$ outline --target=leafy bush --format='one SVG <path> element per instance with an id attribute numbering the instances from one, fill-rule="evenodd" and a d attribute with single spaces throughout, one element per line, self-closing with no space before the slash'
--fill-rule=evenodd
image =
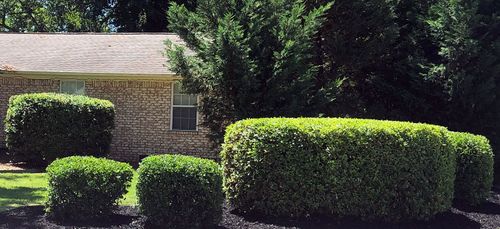
<path id="1" fill-rule="evenodd" d="M 493 177 L 493 164 L 494 162 L 492 149 L 487 138 L 482 136 L 466 133 L 450 132 L 450 138 L 455 145 L 457 156 L 457 169 L 455 185 L 455 198 L 462 200 L 471 205 L 476 205 L 481 203 L 487 198 L 492 187 Z"/>
<path id="2" fill-rule="evenodd" d="M 86 156 L 74 156 L 56 160 L 47 167 L 47 172 L 49 184 L 49 192 L 46 207 L 47 213 L 57 219 L 72 219 L 81 220 L 95 218 L 110 214 L 119 199 L 125 194 L 133 176 L 133 170 L 131 166 L 125 163 L 105 159 Z"/>
<path id="3" fill-rule="evenodd" d="M 276 216 L 305 216 L 311 214 L 334 214 L 338 216 L 357 216 L 370 220 L 396 221 L 414 219 L 426 219 L 451 208 L 456 160 L 453 148 L 448 140 L 446 128 L 430 125 L 401 122 L 354 119 L 342 119 L 300 118 L 296 119 L 276 118 L 252 119 L 237 122 L 227 129 L 222 154 L 222 162 L 224 170 L 224 187 L 229 203 L 240 210 L 251 211 Z"/>
<path id="4" fill-rule="evenodd" d="M 16 161 L 26 161 L 32 164 L 40 164 L 45 165 L 58 158 L 74 155 L 84 155 L 103 156 L 108 153 L 112 137 L 112 131 L 114 127 L 114 105 L 109 101 L 74 95 L 47 93 L 25 94 L 11 97 L 9 101 L 9 106 L 5 120 L 6 143 L 10 154 Z"/>
<path id="5" fill-rule="evenodd" d="M 186 156 L 176 155 L 160 155 L 158 156 L 150 156 L 146 158 L 141 162 L 138 170 L 139 176 L 137 191 L 139 205 L 142 213 L 147 216 L 150 222 L 154 224 L 161 225 L 168 228 L 173 227 L 190 228 L 215 225 L 221 220 L 223 196 L 222 189 L 222 176 L 220 168 L 214 161 Z"/>

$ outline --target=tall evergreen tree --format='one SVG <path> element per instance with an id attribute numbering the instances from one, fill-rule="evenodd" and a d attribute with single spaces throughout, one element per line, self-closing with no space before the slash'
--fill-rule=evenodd
<path id="1" fill-rule="evenodd" d="M 317 63 L 320 67 L 319 72 L 322 83 L 326 84 L 337 79 L 342 81 L 341 94 L 336 94 L 331 103 L 323 105 L 325 115 L 343 115 L 366 116 L 377 113 L 386 113 L 379 111 L 383 108 L 380 99 L 384 99 L 377 90 L 383 87 L 388 87 L 387 82 L 383 79 L 387 78 L 387 69 L 392 61 L 391 53 L 398 36 L 398 28 L 395 22 L 395 12 L 388 0 L 337 0 L 327 14 L 326 20 L 317 36 L 315 44 L 317 49 Z M 315 7 L 332 1 L 326 0 L 308 0 L 309 7 Z"/>
<path id="2" fill-rule="evenodd" d="M 489 0 L 430 0 L 418 1 L 408 0 L 350 1 L 338 0 L 328 13 L 327 18 L 316 40 L 321 78 L 328 80 L 338 78 L 343 79 L 342 91 L 331 106 L 327 106 L 332 111 L 325 111 L 329 115 L 343 115 L 428 122 L 446 125 L 453 129 L 485 134 L 492 138 L 497 129 L 498 104 L 496 85 L 499 77 L 498 26 L 500 2 Z M 309 5 L 323 4 L 326 0 L 310 0 Z"/>
<path id="3" fill-rule="evenodd" d="M 357 0 L 353 1 L 343 0 L 337 0 L 327 14 L 327 18 L 315 42 L 318 52 L 317 61 L 320 66 L 320 77 L 328 82 L 334 79 L 341 79 L 343 83 L 340 91 L 333 102 L 324 107 L 324 114 L 333 115 L 406 120 L 426 120 L 428 112 L 440 103 L 435 98 L 441 93 L 433 93 L 441 90 L 439 83 L 428 80 L 422 73 L 426 71 L 429 60 L 428 52 L 433 52 L 436 48 L 428 38 L 430 29 L 425 20 L 428 16 L 428 10 L 435 0 L 414 1 L 410 0 Z M 309 5 L 314 6 L 328 2 L 328 0 L 308 0 Z M 422 112 L 413 112 L 418 109 Z"/>
<path id="4" fill-rule="evenodd" d="M 204 116 L 205 123 L 214 133 L 214 139 L 220 140 L 226 126 L 233 121 L 250 117 L 285 116 L 302 116 L 316 113 L 312 104 L 321 99 L 321 89 L 317 88 L 317 67 L 314 63 L 315 50 L 313 44 L 313 40 L 323 20 L 323 15 L 330 5 L 321 6 L 308 11 L 303 1 L 276 0 L 272 1 L 256 0 L 226 1 L 216 2 L 208 0 L 200 0 L 195 11 L 189 11 L 185 6 L 174 4 L 167 13 L 171 24 L 170 28 L 182 36 L 190 49 L 196 53 L 191 55 L 183 48 L 169 45 L 167 52 L 173 70 L 184 76 L 183 85 L 187 91 L 202 95 L 201 110 Z"/>
<path id="5" fill-rule="evenodd" d="M 500 105 L 498 85 L 500 84 L 500 5 L 499 1 L 483 0 L 441 0 L 431 8 L 431 16 L 428 22 L 432 29 L 432 38 L 439 46 L 438 54 L 440 58 L 431 65 L 429 77 L 443 81 L 443 99 L 447 101 L 446 106 L 441 108 L 446 113 L 442 118 L 444 124 L 456 130 L 469 131 L 487 135 L 496 146 L 500 143 L 497 139 L 500 126 L 498 122 L 500 118 Z"/>

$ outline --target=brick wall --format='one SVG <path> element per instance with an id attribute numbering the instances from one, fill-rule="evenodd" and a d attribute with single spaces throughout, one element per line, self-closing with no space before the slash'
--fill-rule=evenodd
<path id="1" fill-rule="evenodd" d="M 188 132 L 170 130 L 171 98 L 171 88 L 172 82 L 164 81 L 129 81 L 87 80 L 85 86 L 87 96 L 111 100 L 115 104 L 116 118 L 110 157 L 117 160 L 137 162 L 141 156 L 162 153 L 177 153 L 212 158 L 217 158 L 217 153 L 212 148 L 206 135 L 209 131 L 205 128 L 199 126 L 198 131 Z M 0 117 L 3 121 L 7 107 L 8 98 L 12 95 L 30 92 L 59 92 L 59 80 L 43 80 L 0 78 Z M 4 140 L 4 134 L 1 130 L 0 139 Z"/>

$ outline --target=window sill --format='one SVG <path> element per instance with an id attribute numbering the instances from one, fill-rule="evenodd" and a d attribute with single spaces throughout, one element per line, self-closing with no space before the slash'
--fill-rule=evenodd
<path id="1" fill-rule="evenodd" d="M 198 134 L 199 132 L 199 130 L 173 130 L 172 129 L 168 130 L 169 133 L 173 133 L 186 134 Z"/>

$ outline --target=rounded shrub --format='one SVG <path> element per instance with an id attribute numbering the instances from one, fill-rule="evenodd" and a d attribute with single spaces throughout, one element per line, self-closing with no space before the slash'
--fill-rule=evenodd
<path id="1" fill-rule="evenodd" d="M 466 133 L 450 132 L 450 139 L 454 144 L 457 156 L 457 168 L 455 186 L 455 199 L 461 200 L 471 205 L 476 205 L 486 200 L 490 193 L 492 186 L 494 174 L 493 170 L 494 158 L 492 149 L 487 138 L 477 135 Z"/>
<path id="2" fill-rule="evenodd" d="M 156 156 L 150 156 L 142 160 L 138 169 L 139 177 L 137 187 L 137 192 L 140 209 L 143 214 L 148 217 L 148 221 L 154 224 L 163 226 L 167 228 L 175 227 L 180 228 L 195 228 L 206 227 L 215 225 L 221 220 L 222 214 L 222 205 L 224 197 L 222 191 L 222 176 L 220 168 L 216 162 L 206 159 L 177 155 L 158 155 Z"/>
<path id="3" fill-rule="evenodd" d="M 117 204 L 119 199 L 125 194 L 127 189 L 130 185 L 133 175 L 133 168 L 128 164 L 107 159 L 84 156 L 73 156 L 56 160 L 47 167 L 47 172 L 49 185 L 48 188 L 49 192 L 46 204 L 46 212 L 51 216 L 57 219 L 64 220 L 68 219 L 81 220 L 96 218 L 109 215 Z"/>
<path id="4" fill-rule="evenodd" d="M 337 216 L 357 216 L 367 220 L 397 221 L 417 219 L 427 219 L 450 208 L 452 203 L 456 160 L 453 148 L 447 139 L 447 128 L 432 125 L 403 122 L 331 118 L 268 118 L 243 120 L 229 126 L 226 133 L 221 155 L 224 174 L 224 188 L 229 203 L 237 209 L 275 216 L 289 216 L 298 217 L 313 214 L 329 214 Z"/>
<path id="5" fill-rule="evenodd" d="M 5 119 L 5 129 L 8 152 L 12 159 L 18 161 L 25 161 L 37 165 L 45 165 L 58 158 L 74 155 L 81 155 L 104 156 L 109 152 L 114 124 L 115 113 L 114 106 L 110 101 L 91 98 L 84 96 L 49 93 L 37 93 L 12 96 L 9 101 L 9 105 Z"/>

